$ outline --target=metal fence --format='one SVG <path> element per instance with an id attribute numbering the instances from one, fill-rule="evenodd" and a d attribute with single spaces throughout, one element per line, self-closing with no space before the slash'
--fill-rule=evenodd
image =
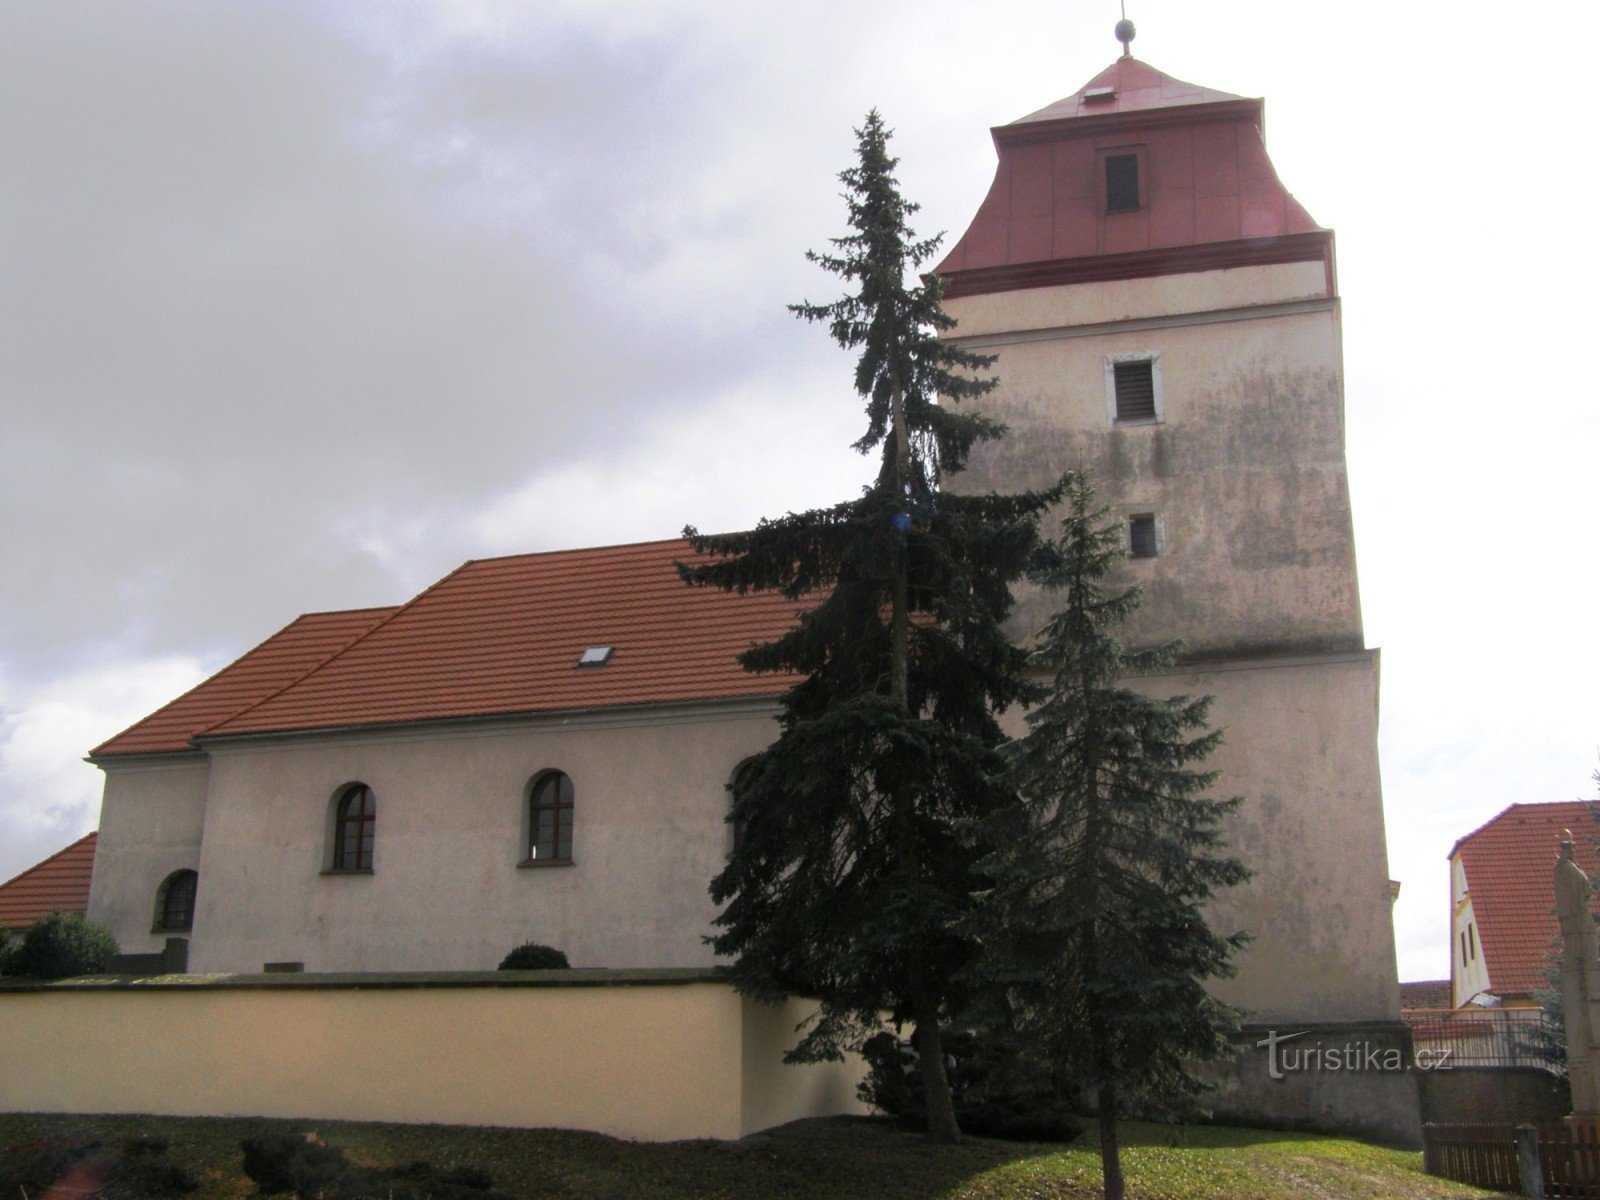
<path id="1" fill-rule="evenodd" d="M 1402 1014 L 1410 1029 L 1417 1062 L 1436 1067 L 1517 1067 L 1542 1069 L 1559 1076 L 1566 1074 L 1560 1028 L 1539 1008 L 1511 1009 L 1410 1009 Z"/>

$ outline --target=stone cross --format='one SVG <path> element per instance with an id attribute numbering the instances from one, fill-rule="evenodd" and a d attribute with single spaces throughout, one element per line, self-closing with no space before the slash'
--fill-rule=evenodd
<path id="1" fill-rule="evenodd" d="M 1566 831 L 1554 873 L 1554 889 L 1562 939 L 1562 992 L 1568 1069 L 1574 1116 L 1600 1118 L 1600 937 L 1590 906 L 1593 889 L 1590 880 L 1574 859 L 1574 845 L 1570 831 Z"/>

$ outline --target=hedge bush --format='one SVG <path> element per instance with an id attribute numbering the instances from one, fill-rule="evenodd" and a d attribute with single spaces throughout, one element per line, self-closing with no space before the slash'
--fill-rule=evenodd
<path id="1" fill-rule="evenodd" d="M 548 946 L 529 942 L 517 947 L 507 954 L 499 965 L 498 970 L 529 970 L 562 969 L 570 968 L 567 956 L 561 951 Z"/>
<path id="2" fill-rule="evenodd" d="M 1028 1062 L 1001 1039 L 967 1033 L 950 1036 L 946 1043 L 951 1094 L 959 1124 L 964 1131 L 984 1136 L 1025 1141 L 1072 1141 L 1085 1130 L 1074 1098 L 1059 1091 L 1038 1064 Z M 858 1097 L 884 1114 L 920 1125 L 925 1121 L 925 1105 L 915 1052 L 887 1031 L 869 1038 L 861 1050 L 870 1070 L 858 1088 Z"/>
<path id="3" fill-rule="evenodd" d="M 0 973 L 44 980 L 59 979 L 101 972 L 118 950 L 116 940 L 108 930 L 86 921 L 79 915 L 56 912 L 34 922 L 27 930 L 19 943 L 8 946 L 0 960 Z"/>

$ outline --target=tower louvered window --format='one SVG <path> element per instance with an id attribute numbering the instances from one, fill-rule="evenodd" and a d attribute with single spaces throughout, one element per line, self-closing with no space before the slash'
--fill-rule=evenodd
<path id="1" fill-rule="evenodd" d="M 1153 360 L 1143 360 L 1115 363 L 1113 367 L 1115 394 L 1116 420 L 1120 422 L 1148 421 L 1156 419 L 1155 390 Z"/>

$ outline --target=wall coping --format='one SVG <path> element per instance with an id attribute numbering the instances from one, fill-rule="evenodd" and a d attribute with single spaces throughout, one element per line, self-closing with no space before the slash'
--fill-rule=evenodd
<path id="1" fill-rule="evenodd" d="M 732 983 L 724 970 L 716 968 L 653 968 L 619 969 L 593 968 L 519 971 L 486 971 L 192 974 L 148 976 L 94 975 L 52 981 L 0 978 L 0 993 L 92 993 L 134 991 L 190 992 L 224 990 L 369 990 L 671 986 Z"/>

